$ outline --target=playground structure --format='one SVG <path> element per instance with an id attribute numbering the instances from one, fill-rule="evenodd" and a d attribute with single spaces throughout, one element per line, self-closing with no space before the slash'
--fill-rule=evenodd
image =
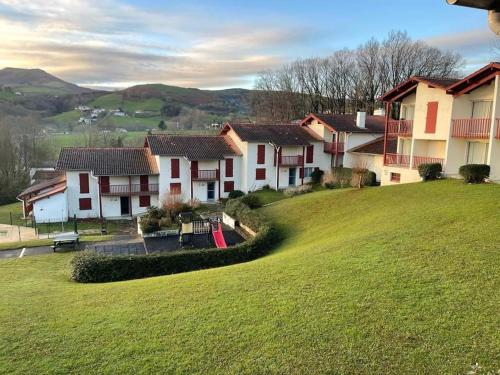
<path id="1" fill-rule="evenodd" d="M 193 242 L 193 236 L 202 235 L 206 235 L 208 243 L 213 243 L 218 248 L 228 248 L 223 234 L 221 221 L 220 218 L 213 219 L 211 218 L 193 220 L 193 216 L 192 212 L 181 212 L 179 215 L 180 226 L 181 226 L 179 233 L 179 242 L 182 246 Z"/>

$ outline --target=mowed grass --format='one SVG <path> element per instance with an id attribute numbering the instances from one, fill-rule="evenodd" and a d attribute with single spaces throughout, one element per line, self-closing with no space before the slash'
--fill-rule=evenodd
<path id="1" fill-rule="evenodd" d="M 327 190 L 280 201 L 261 210 L 281 227 L 287 238 L 271 255 L 252 262 L 222 268 L 133 281 L 90 285 L 73 283 L 68 278 L 70 253 L 0 261 L 2 293 L 0 308 L 0 373 L 140 373 L 353 374 L 404 374 L 465 374 L 476 361 L 485 372 L 500 369 L 499 346 L 499 258 L 500 187 L 496 185 L 467 185 L 457 181 L 434 182 L 358 190 Z"/>

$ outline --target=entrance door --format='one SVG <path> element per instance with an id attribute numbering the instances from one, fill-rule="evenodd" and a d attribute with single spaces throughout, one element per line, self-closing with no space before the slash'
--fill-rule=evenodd
<path id="1" fill-rule="evenodd" d="M 208 182 L 207 185 L 207 200 L 210 201 L 215 200 L 215 182 Z"/>
<path id="2" fill-rule="evenodd" d="M 297 169 L 295 168 L 289 168 L 289 180 L 288 182 L 289 186 L 295 186 L 296 182 L 296 175 Z"/>
<path id="3" fill-rule="evenodd" d="M 127 196 L 124 196 L 120 197 L 120 205 L 121 215 L 128 215 L 130 214 L 129 197 Z"/>

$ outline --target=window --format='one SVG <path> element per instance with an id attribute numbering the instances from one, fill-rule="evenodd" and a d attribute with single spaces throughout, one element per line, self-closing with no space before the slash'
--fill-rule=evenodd
<path id="1" fill-rule="evenodd" d="M 179 166 L 179 159 L 171 159 L 171 178 L 178 178 L 180 177 Z"/>
<path id="2" fill-rule="evenodd" d="M 436 127 L 438 108 L 438 102 L 428 102 L 427 107 L 427 115 L 426 122 L 425 133 L 435 133 L 436 131 Z"/>
<path id="3" fill-rule="evenodd" d="M 89 193 L 89 177 L 88 173 L 80 173 L 79 175 L 80 193 Z"/>
<path id="4" fill-rule="evenodd" d="M 399 183 L 401 179 L 401 177 L 400 173 L 393 173 L 391 172 L 390 176 L 390 180 L 391 182 L 395 182 Z"/>
<path id="5" fill-rule="evenodd" d="M 314 147 L 314 145 L 309 145 L 311 146 L 307 146 L 306 151 L 306 163 L 313 163 Z"/>
<path id="6" fill-rule="evenodd" d="M 149 207 L 151 205 L 150 202 L 150 196 L 148 195 L 144 195 L 146 196 L 139 196 L 139 207 Z"/>
<path id="7" fill-rule="evenodd" d="M 224 192 L 232 192 L 234 189 L 234 181 L 225 181 L 224 184 Z"/>
<path id="8" fill-rule="evenodd" d="M 265 180 L 266 178 L 266 169 L 264 168 L 257 168 L 256 171 L 256 180 Z"/>
<path id="9" fill-rule="evenodd" d="M 228 177 L 233 177 L 233 159 L 226 159 L 225 164 L 225 176 Z"/>
<path id="10" fill-rule="evenodd" d="M 100 178 L 101 192 L 104 193 L 109 193 L 110 191 L 110 181 L 109 176 L 101 176 Z"/>
<path id="11" fill-rule="evenodd" d="M 192 178 L 198 178 L 198 161 L 193 161 L 195 160 L 191 161 L 191 174 Z"/>
<path id="12" fill-rule="evenodd" d="M 257 148 L 257 164 L 265 164 L 265 145 L 258 145 Z"/>
<path id="13" fill-rule="evenodd" d="M 303 177 L 306 178 L 310 178 L 312 173 L 314 169 L 315 168 L 309 167 L 305 168 L 304 169 Z"/>
<path id="14" fill-rule="evenodd" d="M 170 194 L 181 194 L 181 183 L 170 183 Z"/>
<path id="15" fill-rule="evenodd" d="M 481 100 L 483 101 L 473 101 L 472 104 L 472 118 L 491 118 L 492 108 L 492 106 L 493 102 L 491 101 Z"/>
<path id="16" fill-rule="evenodd" d="M 140 178 L 140 191 L 143 192 L 147 192 L 149 189 L 149 176 L 147 175 L 141 175 Z M 141 207 L 143 207 L 142 205 Z"/>
<path id="17" fill-rule="evenodd" d="M 92 209 L 92 205 L 91 198 L 80 198 L 79 201 L 79 209 L 82 210 L 90 210 Z"/>

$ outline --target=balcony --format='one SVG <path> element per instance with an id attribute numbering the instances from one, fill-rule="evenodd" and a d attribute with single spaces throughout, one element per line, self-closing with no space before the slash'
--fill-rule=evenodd
<path id="1" fill-rule="evenodd" d="M 409 155 L 401 154 L 397 154 L 387 153 L 385 156 L 385 163 L 386 165 L 390 165 L 402 167 L 409 167 L 410 163 L 410 157 Z"/>
<path id="2" fill-rule="evenodd" d="M 128 185 L 127 183 L 123 185 L 101 185 L 101 195 L 119 195 L 142 194 L 155 194 L 159 192 L 159 184 L 134 184 Z"/>
<path id="3" fill-rule="evenodd" d="M 496 119 L 496 131 L 495 138 L 500 140 L 500 119 Z"/>
<path id="4" fill-rule="evenodd" d="M 480 139 L 489 139 L 490 134 L 491 122 L 490 118 L 471 118 L 467 119 L 452 119 L 452 137 L 457 138 Z"/>
<path id="5" fill-rule="evenodd" d="M 334 154 L 343 153 L 344 151 L 344 143 L 342 142 L 324 142 L 324 151 L 325 153 Z"/>
<path id="6" fill-rule="evenodd" d="M 195 181 L 211 181 L 218 180 L 219 178 L 219 171 L 220 170 L 217 169 L 213 170 L 192 170 L 191 173 L 192 179 Z"/>
<path id="7" fill-rule="evenodd" d="M 302 166 L 303 164 L 303 156 L 301 155 L 298 155 L 294 156 L 281 156 L 280 159 L 280 166 Z"/>
<path id="8" fill-rule="evenodd" d="M 438 163 L 442 165 L 443 167 L 444 162 L 443 158 L 430 157 L 424 156 L 413 156 L 413 160 L 412 167 L 413 169 L 417 169 L 419 165 L 424 164 L 431 164 Z"/>
<path id="9" fill-rule="evenodd" d="M 389 136 L 411 137 L 412 135 L 413 124 L 413 120 L 390 120 L 388 123 L 387 132 Z"/>

